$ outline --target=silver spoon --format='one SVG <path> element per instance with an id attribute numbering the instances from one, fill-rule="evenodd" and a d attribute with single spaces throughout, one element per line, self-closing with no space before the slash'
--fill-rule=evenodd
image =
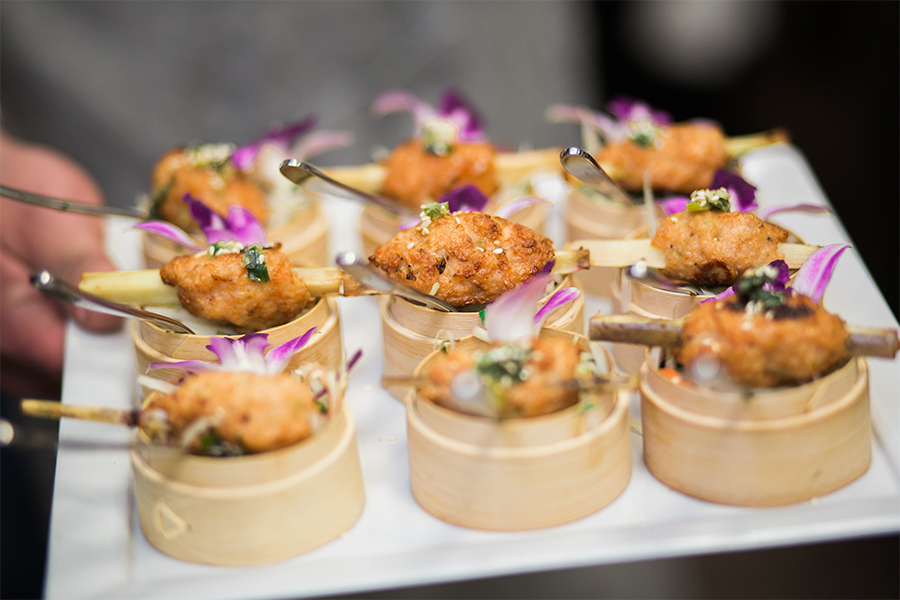
<path id="1" fill-rule="evenodd" d="M 447 312 L 458 312 L 456 308 L 445 302 L 434 297 L 420 292 L 388 278 L 378 269 L 366 261 L 362 260 L 356 253 L 347 251 L 338 254 L 335 260 L 337 265 L 361 283 L 376 290 L 387 293 L 391 293 L 422 304 L 435 309 Z"/>
<path id="2" fill-rule="evenodd" d="M 305 162 L 291 159 L 281 162 L 280 171 L 288 180 L 313 192 L 336 195 L 353 200 L 373 204 L 389 212 L 405 217 L 414 217 L 419 215 L 395 200 L 365 192 L 347 185 L 330 177 L 317 168 Z"/>
<path id="3" fill-rule="evenodd" d="M 628 205 L 635 205 L 630 195 L 626 192 L 609 176 L 589 153 L 577 147 L 569 147 L 561 152 L 560 161 L 563 167 L 574 177 L 583 183 L 605 195 L 617 202 Z"/>
<path id="4" fill-rule="evenodd" d="M 93 205 L 84 203 L 63 200 L 23 191 L 5 186 L 0 186 L 0 195 L 7 198 L 28 204 L 61 211 L 97 216 L 121 216 L 144 220 L 149 218 L 147 212 L 133 207 L 123 208 Z"/>
<path id="5" fill-rule="evenodd" d="M 42 270 L 31 275 L 31 282 L 34 287 L 49 296 L 85 309 L 121 317 L 134 317 L 157 324 L 166 329 L 178 333 L 195 334 L 192 330 L 177 320 L 132 306 L 109 301 L 82 291 L 70 284 L 53 276 L 48 270 Z"/>

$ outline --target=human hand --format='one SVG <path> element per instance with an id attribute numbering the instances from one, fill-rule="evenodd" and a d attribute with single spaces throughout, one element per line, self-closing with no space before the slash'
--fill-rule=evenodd
<path id="1" fill-rule="evenodd" d="M 121 325 L 121 319 L 58 303 L 39 292 L 30 284 L 30 273 L 44 268 L 64 280 L 77 284 L 83 272 L 113 270 L 114 266 L 104 253 L 102 219 L 27 205 L 4 199 L 0 203 L 0 361 L 3 373 L 0 382 L 5 392 L 18 395 L 24 394 L 57 395 L 63 364 L 66 315 L 71 316 L 80 325 L 91 331 L 110 331 Z M 68 157 L 53 149 L 23 142 L 0 131 L 0 182 L 14 188 L 58 198 L 93 204 L 103 204 L 102 193 L 89 174 Z"/>

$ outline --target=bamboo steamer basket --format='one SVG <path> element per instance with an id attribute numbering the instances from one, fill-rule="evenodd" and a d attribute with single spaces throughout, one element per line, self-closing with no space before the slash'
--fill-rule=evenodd
<path id="1" fill-rule="evenodd" d="M 338 304 L 333 298 L 319 298 L 311 308 L 289 323 L 259 332 L 267 334 L 270 348 L 301 336 L 314 326 L 317 330 L 305 347 L 292 358 L 288 369 L 296 368 L 301 362 L 314 362 L 333 369 L 341 368 L 343 357 Z M 146 373 L 149 363 L 170 363 L 185 360 L 217 361 L 216 355 L 206 348 L 210 343 L 212 335 L 191 335 L 167 331 L 149 322 L 136 320 L 131 328 L 139 375 Z M 162 378 L 180 375 L 180 370 L 161 368 L 156 371 Z M 227 336 L 237 338 L 241 335 Z M 145 396 L 150 391 L 145 389 Z"/>
<path id="2" fill-rule="evenodd" d="M 567 199 L 564 216 L 568 240 L 595 239 L 624 239 L 632 232 L 647 224 L 646 206 L 642 205 L 627 206 L 585 191 L 582 186 L 572 184 Z M 593 267 L 575 274 L 580 287 L 590 294 L 604 298 L 610 298 L 612 281 L 616 278 L 618 269 L 613 267 Z M 656 205 L 657 219 L 665 218 L 664 210 Z"/>
<path id="3" fill-rule="evenodd" d="M 372 256 L 377 248 L 391 240 L 399 232 L 402 219 L 396 215 L 376 206 L 366 205 L 363 209 L 360 218 L 360 232 L 364 257 Z M 546 208 L 542 205 L 530 205 L 514 213 L 509 220 L 523 225 L 540 235 L 544 233 L 546 217 Z M 489 204 L 485 211 L 490 214 L 493 206 Z"/>
<path id="4" fill-rule="evenodd" d="M 707 293 L 695 293 L 665 289 L 652 281 L 635 279 L 629 275 L 627 268 L 619 268 L 610 286 L 611 302 L 611 310 L 613 314 L 632 314 L 643 317 L 658 319 L 675 319 L 684 317 L 694 310 L 700 303 L 714 296 Z M 619 368 L 628 374 L 637 374 L 646 357 L 646 347 L 642 345 L 615 343 L 611 345 L 613 355 Z M 627 239 L 647 237 L 647 227 L 643 227 L 628 234 Z M 794 243 L 806 243 L 803 239 L 789 231 L 788 241 Z"/>
<path id="5" fill-rule="evenodd" d="M 288 221 L 267 229 L 267 236 L 272 243 L 281 242 L 281 251 L 289 257 L 294 264 L 311 267 L 322 267 L 331 265 L 328 253 L 328 223 L 327 216 L 317 200 L 311 198 L 304 202 L 304 207 Z M 193 254 L 194 251 L 164 237 L 146 232 L 142 232 L 142 246 L 146 268 L 159 268 L 179 256 Z M 203 245 L 202 236 L 197 236 L 198 245 Z"/>
<path id="6" fill-rule="evenodd" d="M 306 440 L 284 449 L 239 457 L 204 457 L 152 446 L 145 434 L 138 432 L 131 454 L 136 500 L 141 528 L 150 543 L 164 553 L 181 560 L 207 564 L 235 566 L 271 563 L 304 553 L 337 538 L 352 527 L 362 513 L 365 496 L 357 445 L 355 422 L 346 404 L 322 429 Z"/>
<path id="7" fill-rule="evenodd" d="M 665 485 L 696 498 L 723 504 L 746 506 L 776 506 L 806 501 L 838 489 L 858 478 L 867 470 L 871 459 L 871 430 L 868 395 L 867 365 L 863 357 L 854 358 L 841 368 L 813 382 L 788 388 L 758 389 L 747 392 L 723 392 L 675 383 L 661 375 L 657 366 L 659 351 L 654 350 L 640 370 L 640 382 L 644 459 L 650 472 Z"/>
<path id="8" fill-rule="evenodd" d="M 471 335 L 475 326 L 483 326 L 478 312 L 447 313 L 425 307 L 391 294 L 382 298 L 380 302 L 383 337 L 383 371 L 385 376 L 411 376 L 424 358 L 449 340 L 460 340 Z M 582 293 L 575 300 L 552 311 L 545 321 L 545 327 L 584 334 L 584 298 Z M 386 386 L 387 391 L 398 400 L 404 401 L 408 390 L 406 386 Z M 556 289 L 573 285 L 571 277 L 565 277 Z M 549 300 L 548 296 L 541 301 L 541 306 Z"/>
<path id="9" fill-rule="evenodd" d="M 416 390 L 409 391 L 407 416 L 411 486 L 416 501 L 429 513 L 446 522 L 477 529 L 514 531 L 550 527 L 578 519 L 598 511 L 619 496 L 631 479 L 631 460 L 627 420 L 630 391 L 621 389 L 596 393 L 596 408 L 585 410 L 578 405 L 541 417 L 499 420 L 462 414 L 437 405 L 418 396 Z M 587 349 L 587 340 L 575 333 L 544 329 L 541 336 L 568 337 Z M 416 370 L 416 377 L 426 374 L 441 352 L 437 351 L 428 356 Z M 457 347 L 485 345 L 480 340 L 470 337 L 458 342 Z"/>

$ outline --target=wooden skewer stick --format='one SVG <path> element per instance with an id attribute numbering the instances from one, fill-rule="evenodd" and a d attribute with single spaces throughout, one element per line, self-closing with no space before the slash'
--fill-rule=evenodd
<path id="1" fill-rule="evenodd" d="M 54 419 L 59 419 L 65 417 L 91 421 L 130 426 L 136 426 L 141 413 L 138 409 L 130 410 L 74 405 L 66 405 L 59 402 L 29 399 L 22 399 L 21 404 L 22 413 L 32 416 Z"/>
<path id="2" fill-rule="evenodd" d="M 138 306 L 171 307 L 180 306 L 176 288 L 163 283 L 159 275 L 159 270 L 126 271 L 94 272 L 84 273 L 79 286 L 80 290 L 111 301 Z M 296 267 L 292 270 L 305 282 L 311 295 L 317 297 L 341 295 L 346 296 L 355 296 L 382 293 L 365 287 L 342 270 L 335 267 L 313 268 L 300 268 Z M 588 250 L 558 251 L 555 256 L 554 273 L 567 274 L 590 266 L 590 255 Z"/>
<path id="3" fill-rule="evenodd" d="M 663 269 L 666 265 L 664 252 L 650 245 L 650 239 L 637 239 L 635 240 L 578 240 L 570 242 L 565 247 L 570 250 L 580 248 L 590 250 L 590 265 L 594 267 L 628 267 L 642 260 L 646 261 L 649 267 Z M 784 259 L 790 269 L 799 268 L 820 246 L 792 243 L 780 243 L 777 248 L 778 252 L 784 255 Z"/>
<path id="4" fill-rule="evenodd" d="M 499 183 L 503 185 L 516 182 L 529 173 L 538 169 L 544 169 L 562 172 L 562 168 L 559 159 L 560 148 L 553 148 L 530 151 L 498 153 L 495 160 L 495 166 Z M 369 193 L 377 193 L 381 191 L 386 175 L 386 169 L 383 164 L 375 163 L 363 164 L 365 165 L 324 168 L 321 170 L 327 175 L 343 183 Z"/>
<path id="5" fill-rule="evenodd" d="M 617 343 L 627 343 L 654 346 L 673 347 L 681 344 L 680 335 L 683 323 L 683 319 L 653 319 L 632 315 L 599 315 L 591 318 L 589 325 L 589 338 L 594 341 L 605 341 Z M 897 331 L 892 329 L 847 326 L 849 335 L 848 349 L 851 354 L 857 355 L 893 358 L 900 349 L 900 342 Z"/>
<path id="6" fill-rule="evenodd" d="M 772 144 L 790 141 L 790 137 L 787 131 L 781 128 L 776 128 L 760 133 L 726 138 L 725 145 L 727 154 L 730 158 L 734 158 L 750 150 Z"/>

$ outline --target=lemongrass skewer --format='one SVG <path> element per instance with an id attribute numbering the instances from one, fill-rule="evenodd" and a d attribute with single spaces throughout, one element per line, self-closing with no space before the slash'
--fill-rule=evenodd
<path id="1" fill-rule="evenodd" d="M 537 170 L 549 170 L 561 172 L 562 168 L 559 159 L 560 148 L 551 148 L 530 151 L 498 153 L 495 160 L 495 166 L 499 182 L 503 185 L 513 183 L 521 179 L 530 172 Z M 377 193 L 381 191 L 387 172 L 385 166 L 380 163 L 371 163 L 355 166 L 348 166 L 325 168 L 321 169 L 325 174 L 340 182 L 369 193 Z"/>
<path id="2" fill-rule="evenodd" d="M 632 315 L 599 315 L 591 318 L 589 324 L 589 338 L 594 341 L 605 341 L 617 343 L 628 343 L 652 346 L 674 347 L 681 344 L 680 335 L 684 319 L 653 319 Z M 851 354 L 857 355 L 893 358 L 900 349 L 900 342 L 897 331 L 893 329 L 847 326 L 849 336 L 848 349 Z"/>
<path id="3" fill-rule="evenodd" d="M 159 270 L 151 270 L 95 272 L 84 273 L 79 286 L 80 290 L 110 301 L 139 306 L 170 307 L 180 306 L 176 288 L 163 283 L 159 275 Z M 310 294 L 314 297 L 342 295 L 347 296 L 355 296 L 382 293 L 364 286 L 337 267 L 309 268 L 293 267 L 293 271 L 304 281 Z M 589 267 L 590 259 L 588 250 L 556 252 L 553 273 L 566 274 Z"/>
<path id="4" fill-rule="evenodd" d="M 628 267 L 643 259 L 650 268 L 664 268 L 666 264 L 663 251 L 652 246 L 649 239 L 638 239 L 634 240 L 578 240 L 570 242 L 565 247 L 570 250 L 579 249 L 587 249 L 590 254 L 590 265 L 594 267 Z M 776 250 L 784 255 L 784 259 L 790 269 L 798 269 L 820 246 L 792 243 L 779 243 Z"/>
<path id="5" fill-rule="evenodd" d="M 68 405 L 55 401 L 51 401 L 28 399 L 22 399 L 21 404 L 22 413 L 32 416 L 53 419 L 60 419 L 64 417 L 90 421 L 131 426 L 136 426 L 141 413 L 139 409 L 128 410 L 76 405 Z"/>

